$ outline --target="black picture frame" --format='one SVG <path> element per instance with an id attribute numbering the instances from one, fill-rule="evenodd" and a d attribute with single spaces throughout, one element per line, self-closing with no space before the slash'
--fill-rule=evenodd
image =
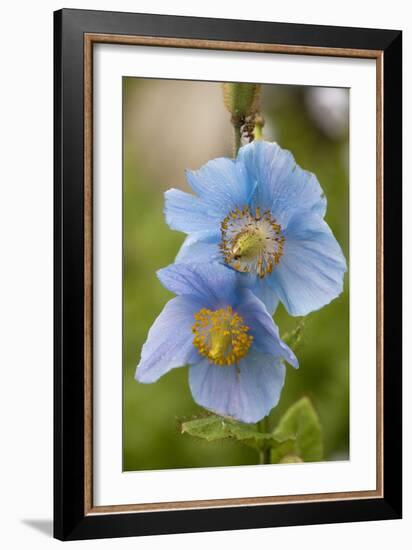
<path id="1" fill-rule="evenodd" d="M 402 512 L 402 355 L 401 307 L 402 301 L 402 62 L 402 31 L 185 17 L 64 9 L 54 13 L 54 141 L 54 324 L 54 537 L 63 540 L 241 529 L 401 518 Z M 383 272 L 383 443 L 383 496 L 378 498 L 350 499 L 225 507 L 95 514 L 85 512 L 85 467 L 84 310 L 85 306 L 84 283 L 84 207 L 84 36 L 88 33 L 194 39 L 326 48 L 380 50 L 383 60 L 382 101 L 383 113 L 383 246 L 385 250 Z"/>

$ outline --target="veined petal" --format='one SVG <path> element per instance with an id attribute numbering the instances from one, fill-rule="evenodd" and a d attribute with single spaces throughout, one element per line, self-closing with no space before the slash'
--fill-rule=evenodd
<path id="1" fill-rule="evenodd" d="M 243 164 L 228 158 L 218 158 L 208 162 L 199 169 L 195 171 L 187 171 L 186 176 L 189 184 L 195 193 L 207 204 L 211 211 L 220 212 L 222 219 L 231 211 L 237 208 L 241 208 L 249 203 L 251 197 L 254 189 L 255 183 L 250 180 L 247 173 L 244 168 Z"/>
<path id="2" fill-rule="evenodd" d="M 264 305 L 269 313 L 273 315 L 275 312 L 279 303 L 279 298 L 272 288 L 268 281 L 267 277 L 263 278 L 257 277 L 256 274 L 246 273 L 239 273 L 238 275 L 240 284 L 245 288 L 250 289 L 253 293 Z"/>
<path id="3" fill-rule="evenodd" d="M 254 196 L 254 205 L 264 209 L 269 209 L 277 221 L 284 229 L 295 211 L 303 208 L 314 212 L 323 217 L 326 210 L 326 199 L 315 175 L 298 167 L 292 154 L 275 143 L 271 143 L 258 140 L 241 148 L 239 152 L 239 158 L 245 166 L 250 180 L 258 182 Z"/>
<path id="4" fill-rule="evenodd" d="M 201 302 L 203 307 L 219 307 L 223 305 L 232 305 L 235 300 L 237 288 L 237 275 L 233 270 L 216 262 L 207 264 L 193 264 L 177 263 L 159 270 L 157 274 L 160 280 L 165 287 L 172 292 L 178 295 L 192 296 Z"/>
<path id="5" fill-rule="evenodd" d="M 324 306 L 340 295 L 343 289 L 343 281 L 346 268 L 346 262 L 341 249 L 327 223 L 317 216 L 309 212 L 300 211 L 292 218 L 285 233 L 284 253 L 279 264 L 273 272 L 269 281 L 290 314 L 299 316 L 307 314 Z"/>
<path id="6" fill-rule="evenodd" d="M 280 362 L 275 360 L 272 356 L 251 351 L 246 358 L 240 362 L 238 370 L 235 366 L 225 367 L 213 365 L 205 360 L 189 369 L 189 383 L 194 400 L 200 405 L 220 415 L 231 417 L 246 423 L 256 423 L 269 413 L 272 408 L 276 406 L 279 400 L 285 377 L 285 366 Z"/>
<path id="7" fill-rule="evenodd" d="M 220 231 L 210 231 L 208 232 L 194 233 L 186 238 L 177 255 L 175 261 L 178 263 L 187 263 L 200 264 L 220 261 L 222 257 L 219 246 L 220 238 Z"/>
<path id="8" fill-rule="evenodd" d="M 200 359 L 196 349 L 193 345 L 191 328 L 194 322 L 194 314 L 200 307 L 198 302 L 184 297 L 176 297 L 168 302 L 150 329 L 145 343 L 142 348 L 140 361 L 136 371 L 136 380 L 143 383 L 151 383 L 157 380 L 171 369 L 194 363 Z"/>
<path id="9" fill-rule="evenodd" d="M 221 216 L 221 212 L 211 205 L 195 196 L 177 189 L 171 189 L 165 192 L 165 204 L 164 211 L 167 224 L 173 229 L 187 233 L 203 231 L 214 230 L 220 226 Z"/>
<path id="10" fill-rule="evenodd" d="M 251 290 L 245 289 L 239 294 L 239 304 L 236 310 L 242 317 L 249 328 L 250 326 L 250 333 L 253 337 L 253 348 L 262 353 L 266 354 L 270 354 L 276 358 L 282 358 L 295 368 L 298 368 L 298 360 L 293 352 L 280 338 L 278 328 L 262 302 L 253 294 Z"/>

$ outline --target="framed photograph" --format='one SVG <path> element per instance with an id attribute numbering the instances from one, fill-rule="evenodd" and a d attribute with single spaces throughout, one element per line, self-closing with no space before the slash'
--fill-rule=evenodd
<path id="1" fill-rule="evenodd" d="M 398 31 L 63 9 L 54 14 L 55 50 L 55 453 L 54 534 L 64 540 L 401 518 L 402 503 L 401 344 L 402 33 Z"/>

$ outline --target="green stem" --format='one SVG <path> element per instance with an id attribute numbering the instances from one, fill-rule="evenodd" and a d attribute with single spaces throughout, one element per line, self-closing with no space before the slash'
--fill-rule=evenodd
<path id="1" fill-rule="evenodd" d="M 259 456 L 260 464 L 271 464 L 271 451 L 270 447 L 266 447 L 259 450 Z"/>
<path id="2" fill-rule="evenodd" d="M 261 433 L 269 433 L 270 431 L 269 416 L 267 416 L 262 419 L 262 420 L 258 422 L 258 431 Z"/>
<path id="3" fill-rule="evenodd" d="M 234 139 L 234 157 L 236 158 L 238 152 L 241 145 L 241 129 L 242 125 L 238 123 L 234 122 L 233 121 Z"/>
<path id="4" fill-rule="evenodd" d="M 254 134 L 254 139 L 257 140 L 261 140 L 263 139 L 262 126 L 261 126 L 257 124 L 255 125 Z"/>
<path id="5" fill-rule="evenodd" d="M 263 115 L 257 114 L 255 118 L 254 139 L 257 140 L 262 140 L 263 138 L 263 132 L 264 120 L 262 116 Z"/>
<path id="6" fill-rule="evenodd" d="M 271 464 L 271 450 L 269 446 L 263 441 L 262 446 L 259 450 L 259 456 L 260 464 Z M 265 416 L 258 424 L 258 429 L 260 433 L 269 433 L 270 429 L 269 416 Z"/>

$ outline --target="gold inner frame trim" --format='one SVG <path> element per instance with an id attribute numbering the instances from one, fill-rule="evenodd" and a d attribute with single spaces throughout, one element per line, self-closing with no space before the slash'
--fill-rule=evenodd
<path id="1" fill-rule="evenodd" d="M 85 33 L 84 38 L 84 414 L 85 421 L 84 428 L 84 515 L 115 513 L 142 512 L 274 504 L 308 502 L 383 498 L 383 344 L 383 262 L 384 258 L 383 235 L 383 51 L 340 48 L 329 48 L 309 46 L 239 42 L 108 34 Z M 377 328 L 376 341 L 376 490 L 360 491 L 258 497 L 253 497 L 154 503 L 95 506 L 93 502 L 93 285 L 93 47 L 94 43 L 100 43 L 232 51 L 361 58 L 376 59 L 376 65 L 376 251 L 376 324 Z"/>

